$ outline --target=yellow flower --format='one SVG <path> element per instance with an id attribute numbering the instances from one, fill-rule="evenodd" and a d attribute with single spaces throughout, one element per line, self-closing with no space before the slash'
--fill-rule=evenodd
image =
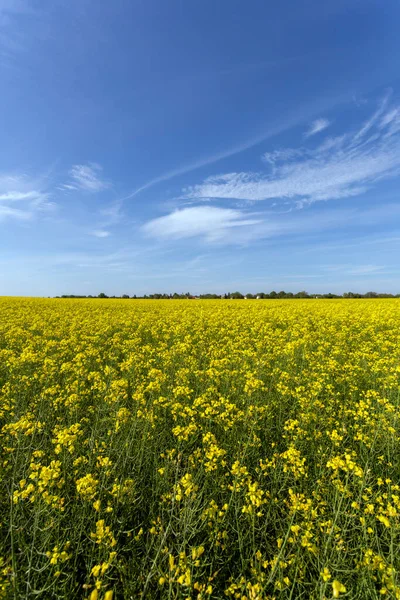
<path id="1" fill-rule="evenodd" d="M 322 578 L 326 583 L 331 577 L 331 575 L 329 569 L 326 567 L 324 567 L 323 572 L 322 570 L 320 574 Z"/>
<path id="2" fill-rule="evenodd" d="M 346 588 L 342 583 L 337 580 L 334 580 L 332 583 L 333 595 L 334 598 L 338 598 L 339 597 L 341 593 L 345 593 L 346 592 Z"/>
<path id="3" fill-rule="evenodd" d="M 83 477 L 76 480 L 76 487 L 79 494 L 86 500 L 92 500 L 95 496 L 97 492 L 97 488 L 99 481 L 96 479 L 89 473 Z"/>

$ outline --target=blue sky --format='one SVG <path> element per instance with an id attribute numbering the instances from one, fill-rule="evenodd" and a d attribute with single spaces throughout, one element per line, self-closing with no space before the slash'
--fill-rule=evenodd
<path id="1" fill-rule="evenodd" d="M 297 2 L 164 0 L 0 0 L 0 295 L 109 294 L 167 292 L 287 291 L 332 292 L 376 290 L 400 293 L 400 35 L 400 6 L 397 0 L 334 0 Z"/>

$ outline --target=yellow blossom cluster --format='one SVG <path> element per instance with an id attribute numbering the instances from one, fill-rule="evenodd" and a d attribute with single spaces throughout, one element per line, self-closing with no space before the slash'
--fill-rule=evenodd
<path id="1" fill-rule="evenodd" d="M 215 301 L 181 300 L 174 301 L 0 298 L 0 598 L 103 600 L 130 598 L 181 600 L 261 600 L 305 598 L 400 598 L 400 299 Z"/>

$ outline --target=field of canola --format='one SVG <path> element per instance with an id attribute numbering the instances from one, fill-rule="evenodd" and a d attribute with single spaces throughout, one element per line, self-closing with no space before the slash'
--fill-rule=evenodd
<path id="1" fill-rule="evenodd" d="M 349 598 L 354 599 L 400 598 L 400 434 L 399 411 L 400 350 L 400 300 L 213 301 L 171 301 L 22 299 L 2 298 L 0 306 L 0 599 L 133 599 L 236 599 L 245 600 Z"/>

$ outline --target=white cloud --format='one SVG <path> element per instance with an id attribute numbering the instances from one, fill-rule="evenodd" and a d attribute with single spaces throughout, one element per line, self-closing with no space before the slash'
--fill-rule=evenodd
<path id="1" fill-rule="evenodd" d="M 313 102 L 307 105 L 304 105 L 293 113 L 286 114 L 284 119 L 279 122 L 275 120 L 274 124 L 267 129 L 256 135 L 232 147 L 179 167 L 154 178 L 125 196 L 122 201 L 130 199 L 136 196 L 142 192 L 158 184 L 188 173 L 241 153 L 262 143 L 269 139 L 290 129 L 311 118 L 315 115 L 315 103 Z M 328 98 L 330 99 L 324 102 L 323 110 L 329 110 L 338 103 L 344 101 L 342 96 Z"/>
<path id="2" fill-rule="evenodd" d="M 28 50 L 35 39 L 35 35 L 42 33 L 41 28 L 41 24 L 43 12 L 40 6 L 28 0 L 0 0 L 0 67 L 12 68 L 15 65 L 17 57 L 23 52 Z M 34 24 L 34 28 L 27 27 L 27 23 Z M 30 32 L 35 31 L 34 36 Z"/>
<path id="3" fill-rule="evenodd" d="M 330 125 L 330 121 L 326 119 L 322 118 L 319 118 L 312 122 L 308 130 L 305 134 L 306 138 L 314 135 L 324 130 Z"/>
<path id="4" fill-rule="evenodd" d="M 350 274 L 370 274 L 377 273 L 381 274 L 381 271 L 385 269 L 385 267 L 384 266 L 372 265 L 362 265 L 357 267 L 353 267 L 347 271 Z"/>
<path id="5" fill-rule="evenodd" d="M 71 180 L 67 183 L 60 186 L 60 188 L 68 191 L 81 190 L 89 192 L 99 192 L 104 190 L 111 186 L 109 182 L 102 178 L 102 168 L 99 164 L 91 162 L 87 164 L 77 164 L 72 167 L 69 173 Z"/>
<path id="6" fill-rule="evenodd" d="M 301 235 L 334 228 L 350 222 L 354 223 L 363 216 L 355 211 L 347 210 L 325 211 L 309 219 L 307 213 L 295 211 L 283 214 L 271 212 L 253 213 L 244 210 L 213 207 L 209 205 L 204 205 L 175 211 L 165 216 L 150 221 L 142 227 L 143 232 L 148 236 L 162 240 L 191 238 L 198 237 L 208 243 L 246 245 L 260 239 L 296 234 Z"/>
<path id="7" fill-rule="evenodd" d="M 0 221 L 2 221 L 9 218 L 13 219 L 22 220 L 28 220 L 32 218 L 32 213 L 28 210 L 22 210 L 6 206 L 0 205 Z"/>
<path id="8" fill-rule="evenodd" d="M 109 228 L 114 226 L 118 224 L 122 219 L 122 214 L 121 207 L 122 205 L 120 201 L 115 201 L 99 209 L 98 214 L 99 218 L 98 218 L 97 222 L 93 223 L 93 229 L 89 233 L 89 234 L 98 238 L 105 238 L 111 235 Z"/>
<path id="9" fill-rule="evenodd" d="M 40 197 L 40 193 L 35 191 L 21 192 L 14 190 L 3 193 L 0 193 L 0 202 L 10 202 L 36 199 Z"/>
<path id="10" fill-rule="evenodd" d="M 9 202 L 47 200 L 48 194 L 42 190 L 42 182 L 31 180 L 27 175 L 4 174 L 0 174 L 0 202 L 4 203 Z"/>
<path id="11" fill-rule="evenodd" d="M 90 232 L 91 234 L 92 235 L 98 238 L 105 238 L 110 236 L 110 232 L 106 230 L 94 230 Z"/>
<path id="12" fill-rule="evenodd" d="M 44 188 L 43 182 L 39 180 L 33 180 L 26 175 L 4 174 L 0 174 L 0 217 L 3 221 L 6 218 L 27 219 L 31 218 L 36 212 L 47 210 L 55 206 L 49 199 L 49 194 Z M 18 203 L 18 209 L 10 205 Z"/>
<path id="13" fill-rule="evenodd" d="M 303 148 L 296 149 L 288 148 L 283 149 L 275 150 L 271 152 L 267 152 L 262 155 L 262 159 L 266 162 L 272 165 L 278 162 L 288 162 L 297 159 L 307 153 L 307 149 Z"/>
<path id="14" fill-rule="evenodd" d="M 349 263 L 343 264 L 335 264 L 321 265 L 321 270 L 330 273 L 339 273 L 343 275 L 371 275 L 375 274 L 380 275 L 384 272 L 386 272 L 385 266 L 377 265 L 373 264 L 353 265 Z"/>
<path id="15" fill-rule="evenodd" d="M 118 224 L 122 220 L 123 216 L 122 209 L 122 202 L 119 200 L 117 200 L 104 207 L 100 209 L 99 213 L 103 217 L 105 225 L 102 226 L 109 226 Z"/>
<path id="16" fill-rule="evenodd" d="M 227 231 L 233 228 L 237 228 L 255 225 L 261 222 L 259 219 L 255 219 L 253 215 L 248 215 L 242 211 L 234 209 L 227 209 L 209 206 L 198 206 L 174 211 L 168 215 L 155 219 L 147 223 L 143 227 L 143 231 L 149 236 L 158 238 L 171 239 L 189 238 L 197 236 L 204 237 L 207 241 L 214 242 L 218 241 L 227 236 Z"/>
<path id="17" fill-rule="evenodd" d="M 371 188 L 377 181 L 389 178 L 400 174 L 400 107 L 387 108 L 387 100 L 385 99 L 375 114 L 355 132 L 347 132 L 343 135 L 327 139 L 314 149 L 298 148 L 282 149 L 266 153 L 263 157 L 269 166 L 268 172 L 264 173 L 244 172 L 224 174 L 208 178 L 200 184 L 192 186 L 183 190 L 183 197 L 194 200 L 209 199 L 228 199 L 254 201 L 270 200 L 292 200 L 299 207 L 314 201 L 349 197 L 361 194 Z"/>
<path id="18" fill-rule="evenodd" d="M 366 121 L 362 127 L 357 133 L 354 138 L 355 143 L 356 142 L 372 129 L 377 123 L 380 117 L 382 116 L 386 109 L 391 95 L 391 89 L 385 95 L 374 114 Z"/>
<path id="19" fill-rule="evenodd" d="M 342 147 L 348 138 L 347 134 L 342 134 L 344 135 L 333 137 L 328 137 L 319 145 L 318 150 L 320 152 L 324 152 L 330 150 L 337 150 Z"/>

